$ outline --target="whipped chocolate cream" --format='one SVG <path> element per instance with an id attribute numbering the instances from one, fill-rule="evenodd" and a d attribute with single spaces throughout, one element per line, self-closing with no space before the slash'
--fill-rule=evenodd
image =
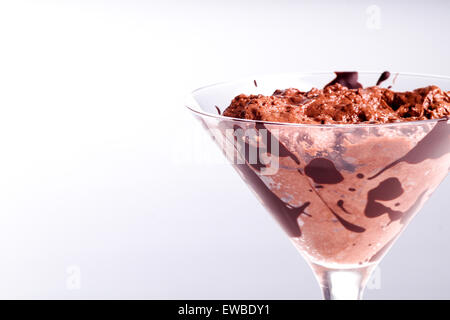
<path id="1" fill-rule="evenodd" d="M 280 122 L 314 124 L 346 124 L 369 123 L 391 123 L 403 121 L 412 121 L 443 118 L 450 115 L 450 92 L 443 91 L 438 87 L 433 85 L 408 92 L 396 92 L 392 90 L 375 86 L 364 88 L 357 81 L 357 74 L 352 72 L 336 73 L 338 77 L 322 89 L 314 88 L 306 92 L 291 88 L 283 90 L 276 90 L 272 96 L 242 94 L 234 98 L 229 107 L 223 112 L 223 116 L 246 119 Z M 384 72 L 378 81 L 380 83 L 388 78 L 389 74 Z"/>

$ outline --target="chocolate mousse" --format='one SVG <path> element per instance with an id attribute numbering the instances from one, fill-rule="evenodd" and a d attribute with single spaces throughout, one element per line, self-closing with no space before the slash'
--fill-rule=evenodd
<path id="1" fill-rule="evenodd" d="M 376 86 L 363 88 L 355 72 L 342 72 L 322 89 L 315 89 L 305 92 L 295 89 L 276 90 L 272 96 L 240 94 L 222 114 L 230 118 L 205 118 L 201 120 L 206 127 L 219 131 L 214 140 L 224 149 L 232 149 L 236 151 L 233 165 L 286 232 L 301 253 L 308 257 L 309 261 L 322 265 L 343 265 L 356 266 L 376 263 L 391 245 L 407 223 L 446 176 L 450 166 L 450 94 L 433 85 L 407 92 L 398 92 L 378 86 L 390 76 L 386 72 L 382 74 Z M 380 124 L 410 121 L 411 125 L 375 126 L 321 126 L 320 124 Z M 269 176 L 262 171 L 272 166 L 274 162 L 261 161 L 262 156 L 276 159 L 277 167 Z M 310 124 L 319 124 L 318 126 L 283 126 L 275 122 Z M 257 136 L 244 136 L 236 132 L 257 131 Z M 236 121 L 231 118 L 262 120 L 268 122 Z M 253 160 L 248 151 L 253 148 L 259 151 Z M 436 122 L 411 122 L 438 118 Z M 228 133 L 229 129 L 235 133 L 232 139 Z M 277 148 L 273 149 L 274 141 Z"/>
<path id="2" fill-rule="evenodd" d="M 432 85 L 406 92 L 398 92 L 378 86 L 364 88 L 354 79 L 348 76 L 341 81 L 338 72 L 338 77 L 323 89 L 314 88 L 306 92 L 292 88 L 275 91 L 272 96 L 242 94 L 234 98 L 229 107 L 222 114 L 229 117 L 276 122 L 315 124 L 325 124 L 390 123 L 405 121 L 412 121 L 443 118 L 450 115 L 450 92 L 443 91 L 438 87 Z M 384 73 L 378 82 L 384 81 L 386 77 Z"/>

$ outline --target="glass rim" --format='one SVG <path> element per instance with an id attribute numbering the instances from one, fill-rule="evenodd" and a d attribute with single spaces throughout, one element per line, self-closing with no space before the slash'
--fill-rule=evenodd
<path id="1" fill-rule="evenodd" d="M 217 87 L 248 80 L 248 81 L 252 81 L 256 78 L 262 78 L 286 76 L 313 76 L 329 74 L 334 74 L 336 71 L 320 71 L 316 72 L 299 72 L 277 73 L 262 75 L 249 76 L 237 79 L 210 84 L 198 88 L 192 91 L 185 97 L 184 102 L 185 107 L 192 112 L 201 116 L 223 120 L 256 124 L 256 123 L 289 127 L 295 127 L 330 128 L 353 128 L 376 127 L 405 126 L 415 126 L 424 124 L 435 123 L 442 121 L 449 121 L 450 117 L 445 117 L 437 119 L 433 119 L 384 123 L 363 123 L 341 124 L 314 124 L 296 123 L 269 121 L 261 120 L 245 119 L 225 116 L 204 111 L 196 107 L 193 106 L 188 102 L 193 100 L 194 95 L 199 92 L 210 88 Z M 402 72 L 389 72 L 397 76 L 399 75 L 412 77 L 436 79 L 442 79 L 450 81 L 450 76 Z M 384 71 L 361 71 L 357 74 L 380 74 Z"/>

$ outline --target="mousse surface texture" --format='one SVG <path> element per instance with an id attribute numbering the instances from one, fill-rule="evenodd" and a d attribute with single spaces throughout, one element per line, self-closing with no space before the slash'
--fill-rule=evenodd
<path id="1" fill-rule="evenodd" d="M 306 92 L 292 88 L 281 90 L 276 90 L 271 96 L 242 94 L 234 98 L 229 107 L 222 114 L 229 117 L 276 122 L 315 124 L 326 124 L 391 123 L 405 121 L 413 121 L 443 118 L 450 115 L 450 93 L 442 90 L 438 87 L 433 85 L 406 92 L 399 92 L 377 86 L 362 88 L 359 83 L 335 80 L 322 89 L 314 88 Z"/>

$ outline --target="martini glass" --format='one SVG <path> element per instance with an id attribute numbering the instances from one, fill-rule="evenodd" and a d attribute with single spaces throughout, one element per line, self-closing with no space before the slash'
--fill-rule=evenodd
<path id="1" fill-rule="evenodd" d="M 200 122 L 259 200 L 281 226 L 291 241 L 311 267 L 322 289 L 325 299 L 361 299 L 364 288 L 373 270 L 407 225 L 446 176 L 450 166 L 450 119 L 429 120 L 383 124 L 310 125 L 249 120 L 225 117 L 220 115 L 234 97 L 241 93 L 271 95 L 276 89 L 297 88 L 306 92 L 313 87 L 321 88 L 333 79 L 334 73 L 324 73 L 275 75 L 241 80 L 203 87 L 193 92 L 187 99 L 186 106 Z M 404 74 L 397 74 L 383 84 L 401 92 L 435 84 L 445 90 L 450 89 L 450 77 Z M 375 85 L 380 73 L 359 73 L 359 82 L 366 86 Z"/>

